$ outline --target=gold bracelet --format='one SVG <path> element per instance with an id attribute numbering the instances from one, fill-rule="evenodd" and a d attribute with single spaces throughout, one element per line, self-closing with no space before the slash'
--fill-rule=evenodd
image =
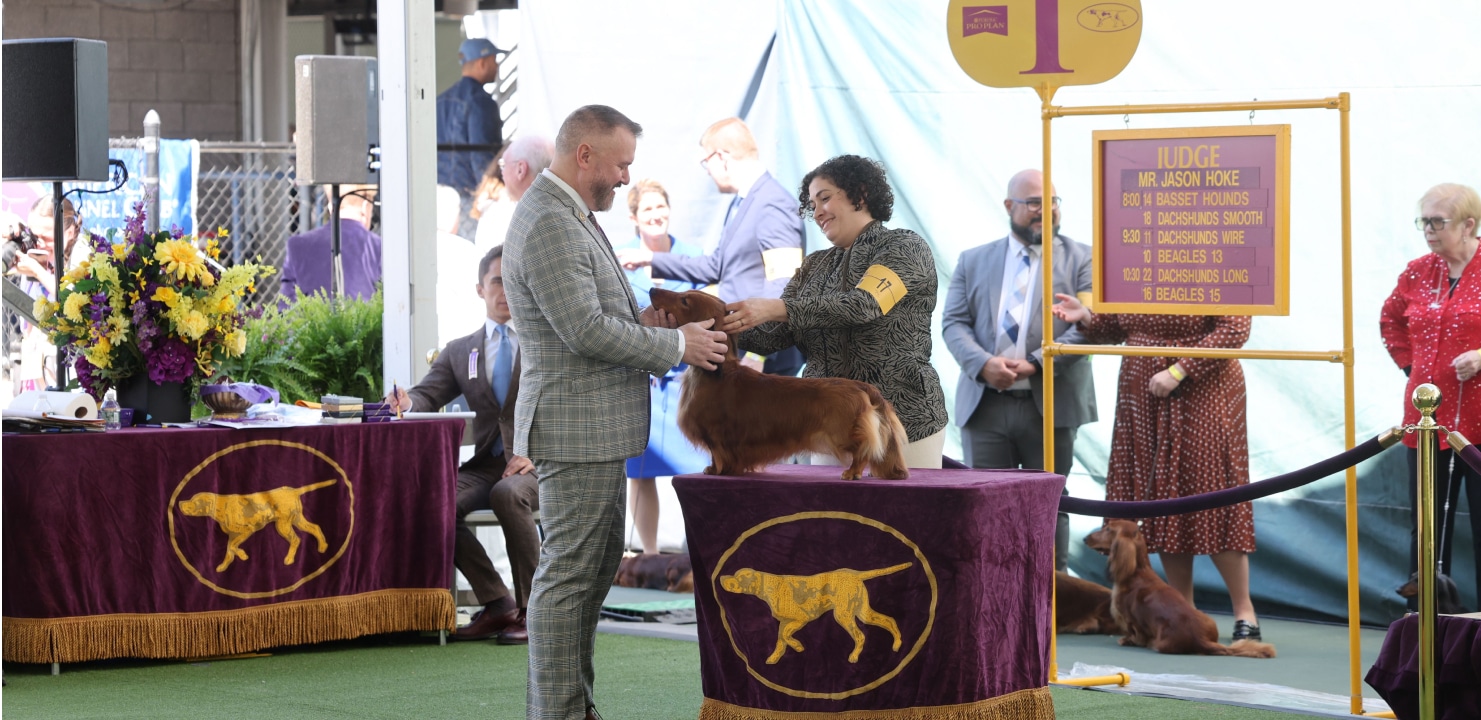
<path id="1" fill-rule="evenodd" d="M 1186 372 L 1176 363 L 1175 363 L 1167 368 L 1167 370 L 1172 377 L 1180 383 L 1186 379 Z"/>

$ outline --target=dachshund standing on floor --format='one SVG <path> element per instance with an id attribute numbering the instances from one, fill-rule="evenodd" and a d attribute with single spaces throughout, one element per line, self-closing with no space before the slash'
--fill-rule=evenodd
<path id="1" fill-rule="evenodd" d="M 1147 647 L 1161 653 L 1175 654 L 1231 655 L 1244 657 L 1273 658 L 1276 653 L 1273 645 L 1252 640 L 1239 640 L 1226 647 L 1218 643 L 1218 631 L 1214 620 L 1194 607 L 1177 591 L 1162 580 L 1151 567 L 1145 542 L 1136 523 L 1126 520 L 1111 520 L 1101 529 L 1086 537 L 1085 542 L 1091 548 L 1108 555 L 1108 570 L 1113 581 L 1111 610 L 1114 616 L 1126 632 L 1119 644 Z"/>
<path id="2" fill-rule="evenodd" d="M 740 365 L 733 337 L 724 364 L 712 372 L 691 367 L 685 374 L 677 424 L 688 439 L 711 454 L 713 463 L 704 471 L 709 474 L 747 474 L 775 461 L 802 452 L 828 453 L 842 461 L 851 460 L 841 477 L 858 480 L 866 465 L 874 478 L 903 479 L 909 476 L 902 455 L 906 434 L 891 404 L 870 384 L 842 378 L 801 378 L 767 375 Z M 714 319 L 718 326 L 726 314 L 725 303 L 718 298 L 696 290 L 680 293 L 656 289 L 651 291 L 652 304 L 674 316 L 680 324 Z"/>

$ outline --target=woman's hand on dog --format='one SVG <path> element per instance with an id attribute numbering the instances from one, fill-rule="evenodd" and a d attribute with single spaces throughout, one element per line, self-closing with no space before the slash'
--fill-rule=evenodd
<path id="1" fill-rule="evenodd" d="M 685 344 L 683 360 L 687 364 L 711 371 L 722 364 L 729 347 L 726 334 L 709 329 L 716 322 L 711 318 L 695 323 L 690 323 L 677 328 L 684 334 Z"/>
<path id="2" fill-rule="evenodd" d="M 779 299 L 752 298 L 727 304 L 726 308 L 729 312 L 724 322 L 718 329 L 728 334 L 734 334 L 745 331 L 767 322 L 786 322 L 788 318 L 785 302 Z"/>

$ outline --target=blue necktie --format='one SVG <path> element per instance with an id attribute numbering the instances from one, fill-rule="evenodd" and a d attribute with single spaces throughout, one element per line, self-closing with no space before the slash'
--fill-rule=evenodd
<path id="1" fill-rule="evenodd" d="M 492 388 L 499 406 L 504 409 L 512 376 L 513 354 L 512 344 L 509 339 L 506 325 L 496 325 L 497 331 L 500 336 L 499 345 L 495 352 L 491 380 Z M 503 457 L 505 446 L 502 437 L 496 439 L 490 449 L 491 454 L 496 457 Z"/>
<path id="2" fill-rule="evenodd" d="M 729 223 L 742 202 L 742 197 L 736 194 L 729 205 L 721 228 L 728 226 Z"/>
<path id="3" fill-rule="evenodd" d="M 1003 308 L 999 326 L 999 333 L 997 355 L 1006 355 L 1016 346 L 1025 313 L 1028 291 L 1031 280 L 1031 258 L 1025 253 L 1019 257 L 1021 261 L 1015 271 L 1010 298 Z"/>
<path id="4" fill-rule="evenodd" d="M 506 325 L 495 325 L 501 340 L 495 353 L 491 377 L 492 387 L 497 401 L 503 408 L 507 396 L 512 375 L 513 357 L 512 344 L 509 339 Z"/>

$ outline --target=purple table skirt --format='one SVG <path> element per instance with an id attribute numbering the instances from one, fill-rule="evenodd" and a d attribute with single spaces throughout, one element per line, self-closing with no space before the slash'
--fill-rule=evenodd
<path id="1" fill-rule="evenodd" d="M 1467 616 L 1439 616 L 1437 620 L 1438 653 L 1436 680 L 1436 717 L 1440 720 L 1474 720 L 1481 717 L 1481 619 Z M 1379 656 L 1367 674 L 1366 682 L 1377 691 L 1401 720 L 1418 719 L 1419 699 L 1418 658 L 1418 616 L 1411 614 L 1392 623 Z"/>

